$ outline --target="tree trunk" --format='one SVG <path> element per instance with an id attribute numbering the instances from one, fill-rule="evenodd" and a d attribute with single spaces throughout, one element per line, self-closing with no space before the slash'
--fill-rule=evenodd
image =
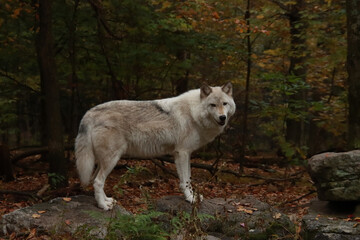
<path id="1" fill-rule="evenodd" d="M 67 162 L 64 156 L 63 128 L 62 124 L 62 120 L 60 112 L 59 89 L 59 85 L 56 76 L 56 66 L 53 47 L 52 26 L 52 19 L 51 10 L 52 0 L 39 0 L 39 32 L 37 38 L 37 54 L 40 72 L 42 97 L 44 105 L 45 129 L 46 140 L 49 150 L 47 157 L 50 165 L 49 174 L 49 183 L 54 187 L 61 187 L 67 185 Z"/>
<path id="2" fill-rule="evenodd" d="M 289 12 L 289 18 L 291 41 L 290 59 L 289 76 L 301 79 L 301 81 L 306 81 L 306 68 L 305 64 L 306 56 L 306 40 L 305 35 L 306 25 L 302 18 L 301 12 L 304 8 L 305 0 L 297 0 L 295 5 L 294 3 L 291 8 Z M 300 147 L 306 144 L 304 133 L 305 133 L 304 124 L 304 119 L 298 119 L 288 118 L 286 121 L 286 140 L 296 146 Z M 291 112 L 296 112 L 305 109 L 299 109 L 301 102 L 306 100 L 306 92 L 300 88 L 299 91 L 289 97 L 288 102 L 288 106 Z M 288 84 L 292 84 L 291 82 Z"/>
<path id="3" fill-rule="evenodd" d="M 248 137 L 248 120 L 249 98 L 250 84 L 251 70 L 251 66 L 252 62 L 251 58 L 252 52 L 251 38 L 250 19 L 250 0 L 247 0 L 247 7 L 245 15 L 245 19 L 247 26 L 247 35 L 246 39 L 247 43 L 247 65 L 246 82 L 245 93 L 244 102 L 243 115 L 242 124 L 243 130 L 241 140 L 241 146 L 239 162 L 240 164 L 240 170 L 241 174 L 243 171 L 243 167 L 245 160 L 245 155 Z"/>
<path id="4" fill-rule="evenodd" d="M 178 95 L 188 91 L 189 74 L 189 70 L 186 70 L 183 76 L 179 76 L 181 77 L 176 81 L 176 94 Z M 181 63 L 189 58 L 188 54 L 186 50 L 179 50 L 177 54 L 177 58 Z"/>
<path id="5" fill-rule="evenodd" d="M 4 177 L 4 180 L 7 181 L 11 181 L 15 179 L 10 157 L 10 152 L 8 146 L 0 144 L 0 176 Z"/>
<path id="6" fill-rule="evenodd" d="M 347 61 L 348 83 L 348 102 L 349 106 L 348 121 L 348 145 L 350 149 L 356 148 L 360 148 L 360 81 L 360 1 L 346 0 L 347 24 Z"/>

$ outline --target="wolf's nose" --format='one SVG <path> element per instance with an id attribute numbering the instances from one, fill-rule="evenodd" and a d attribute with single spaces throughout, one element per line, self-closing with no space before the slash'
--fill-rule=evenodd
<path id="1" fill-rule="evenodd" d="M 222 115 L 218 118 L 222 121 L 225 121 L 226 120 L 226 116 L 224 115 Z"/>

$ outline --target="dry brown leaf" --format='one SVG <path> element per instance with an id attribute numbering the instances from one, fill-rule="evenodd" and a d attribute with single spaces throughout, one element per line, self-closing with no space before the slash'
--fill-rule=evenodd
<path id="1" fill-rule="evenodd" d="M 69 220 L 65 220 L 65 224 L 69 226 L 70 224 L 71 226 L 71 221 Z"/>
<path id="2" fill-rule="evenodd" d="M 34 213 L 33 215 L 32 213 L 32 218 L 40 218 L 42 216 L 36 213 Z"/>
<path id="3" fill-rule="evenodd" d="M 72 199 L 68 197 L 64 197 L 63 200 L 67 202 L 70 202 Z"/>
<path id="4" fill-rule="evenodd" d="M 32 238 L 36 237 L 36 229 L 34 228 L 32 229 L 31 229 L 29 234 L 27 238 L 25 239 L 27 240 L 34 239 Z"/>
<path id="5" fill-rule="evenodd" d="M 47 211 L 43 210 L 38 211 L 39 214 L 45 213 Z"/>
<path id="6" fill-rule="evenodd" d="M 280 219 L 282 214 L 280 213 L 275 213 L 273 216 L 274 219 Z"/>

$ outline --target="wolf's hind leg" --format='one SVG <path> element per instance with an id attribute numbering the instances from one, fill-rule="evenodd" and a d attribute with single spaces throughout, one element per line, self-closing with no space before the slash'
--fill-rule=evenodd
<path id="1" fill-rule="evenodd" d="M 118 161 L 121 156 L 121 151 L 118 151 L 107 158 L 103 158 L 103 159 L 99 161 L 100 166 L 99 171 L 95 178 L 93 187 L 94 185 L 95 198 L 99 207 L 105 210 L 109 210 L 111 209 L 115 206 L 116 202 L 113 198 L 111 198 L 107 197 L 104 191 L 104 187 L 105 181 L 107 177 L 116 165 Z"/>

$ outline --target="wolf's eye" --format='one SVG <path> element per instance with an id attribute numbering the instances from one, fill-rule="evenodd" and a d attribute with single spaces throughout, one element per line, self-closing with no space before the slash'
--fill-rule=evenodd
<path id="1" fill-rule="evenodd" d="M 229 103 L 225 102 L 224 101 L 223 106 L 225 106 Z"/>
<path id="2" fill-rule="evenodd" d="M 210 104 L 211 107 L 216 107 L 216 104 Z"/>

